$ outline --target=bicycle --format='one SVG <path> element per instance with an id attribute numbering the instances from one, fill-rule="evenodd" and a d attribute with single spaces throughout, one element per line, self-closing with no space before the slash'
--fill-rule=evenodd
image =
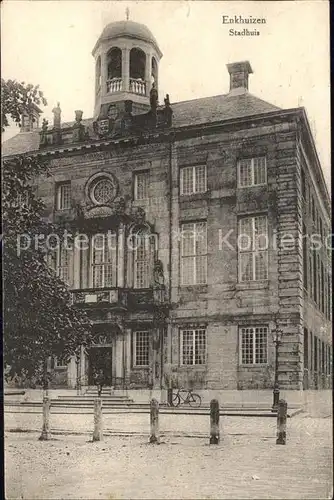
<path id="1" fill-rule="evenodd" d="M 193 393 L 191 389 L 187 390 L 188 389 L 178 389 L 176 393 L 173 393 L 172 406 L 177 407 L 181 404 L 188 404 L 192 407 L 200 407 L 201 405 L 201 398 L 198 394 L 194 393 Z"/>

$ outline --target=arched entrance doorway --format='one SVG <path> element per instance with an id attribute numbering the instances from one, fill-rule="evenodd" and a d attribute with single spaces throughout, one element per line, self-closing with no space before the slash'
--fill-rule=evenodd
<path id="1" fill-rule="evenodd" d="M 96 385 L 97 378 L 102 379 L 104 386 L 113 386 L 113 339 L 111 333 L 99 333 L 94 338 L 92 346 L 88 349 L 88 385 Z"/>

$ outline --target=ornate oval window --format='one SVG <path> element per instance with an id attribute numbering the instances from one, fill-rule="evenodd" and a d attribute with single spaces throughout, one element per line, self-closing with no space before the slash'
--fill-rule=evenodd
<path id="1" fill-rule="evenodd" d="M 97 181 L 94 185 L 92 189 L 92 198 L 95 203 L 104 205 L 112 202 L 115 197 L 116 191 L 114 183 L 108 178 L 104 178 Z"/>
<path id="2" fill-rule="evenodd" d="M 109 205 L 113 202 L 116 197 L 118 189 L 118 184 L 116 178 L 112 174 L 106 173 L 99 173 L 95 174 L 90 178 L 85 187 L 86 195 L 92 201 L 94 205 Z"/>

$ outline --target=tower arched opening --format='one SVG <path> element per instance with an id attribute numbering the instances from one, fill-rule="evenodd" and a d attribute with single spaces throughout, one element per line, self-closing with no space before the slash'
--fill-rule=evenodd
<path id="1" fill-rule="evenodd" d="M 117 47 L 113 47 L 108 51 L 107 56 L 107 92 L 111 92 L 109 93 L 120 91 L 122 90 L 122 53 L 121 49 Z"/>
<path id="2" fill-rule="evenodd" d="M 138 94 L 146 95 L 146 84 L 145 80 L 146 60 L 146 54 L 142 50 L 137 48 L 133 48 L 130 52 L 130 80 L 129 84 L 130 86 L 129 91 Z"/>

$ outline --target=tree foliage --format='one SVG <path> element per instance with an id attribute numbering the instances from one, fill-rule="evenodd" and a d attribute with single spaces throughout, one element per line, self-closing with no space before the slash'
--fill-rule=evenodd
<path id="1" fill-rule="evenodd" d="M 11 79 L 7 80 L 1 79 L 1 100 L 2 104 L 1 109 L 1 117 L 2 133 L 9 124 L 9 117 L 16 123 L 20 125 L 23 114 L 31 115 L 32 113 L 33 106 L 48 105 L 42 91 L 39 90 L 39 85 L 35 86 L 31 84 L 27 84 L 24 82 L 19 82 Z"/>
<path id="2" fill-rule="evenodd" d="M 3 243 L 4 327 L 4 364 L 10 368 L 5 372 L 7 378 L 35 378 L 37 382 L 46 381 L 45 362 L 49 356 L 67 358 L 78 353 L 81 345 L 87 346 L 90 342 L 91 323 L 84 312 L 76 309 L 71 305 L 70 293 L 65 285 L 47 263 L 48 250 L 45 244 L 46 237 L 55 234 L 60 240 L 64 230 L 63 226 L 50 223 L 44 218 L 45 206 L 41 199 L 37 198 L 33 184 L 38 177 L 50 175 L 47 164 L 36 157 L 23 155 L 3 160 L 2 181 Z M 26 246 L 20 250 L 20 244 L 23 240 Z"/>

